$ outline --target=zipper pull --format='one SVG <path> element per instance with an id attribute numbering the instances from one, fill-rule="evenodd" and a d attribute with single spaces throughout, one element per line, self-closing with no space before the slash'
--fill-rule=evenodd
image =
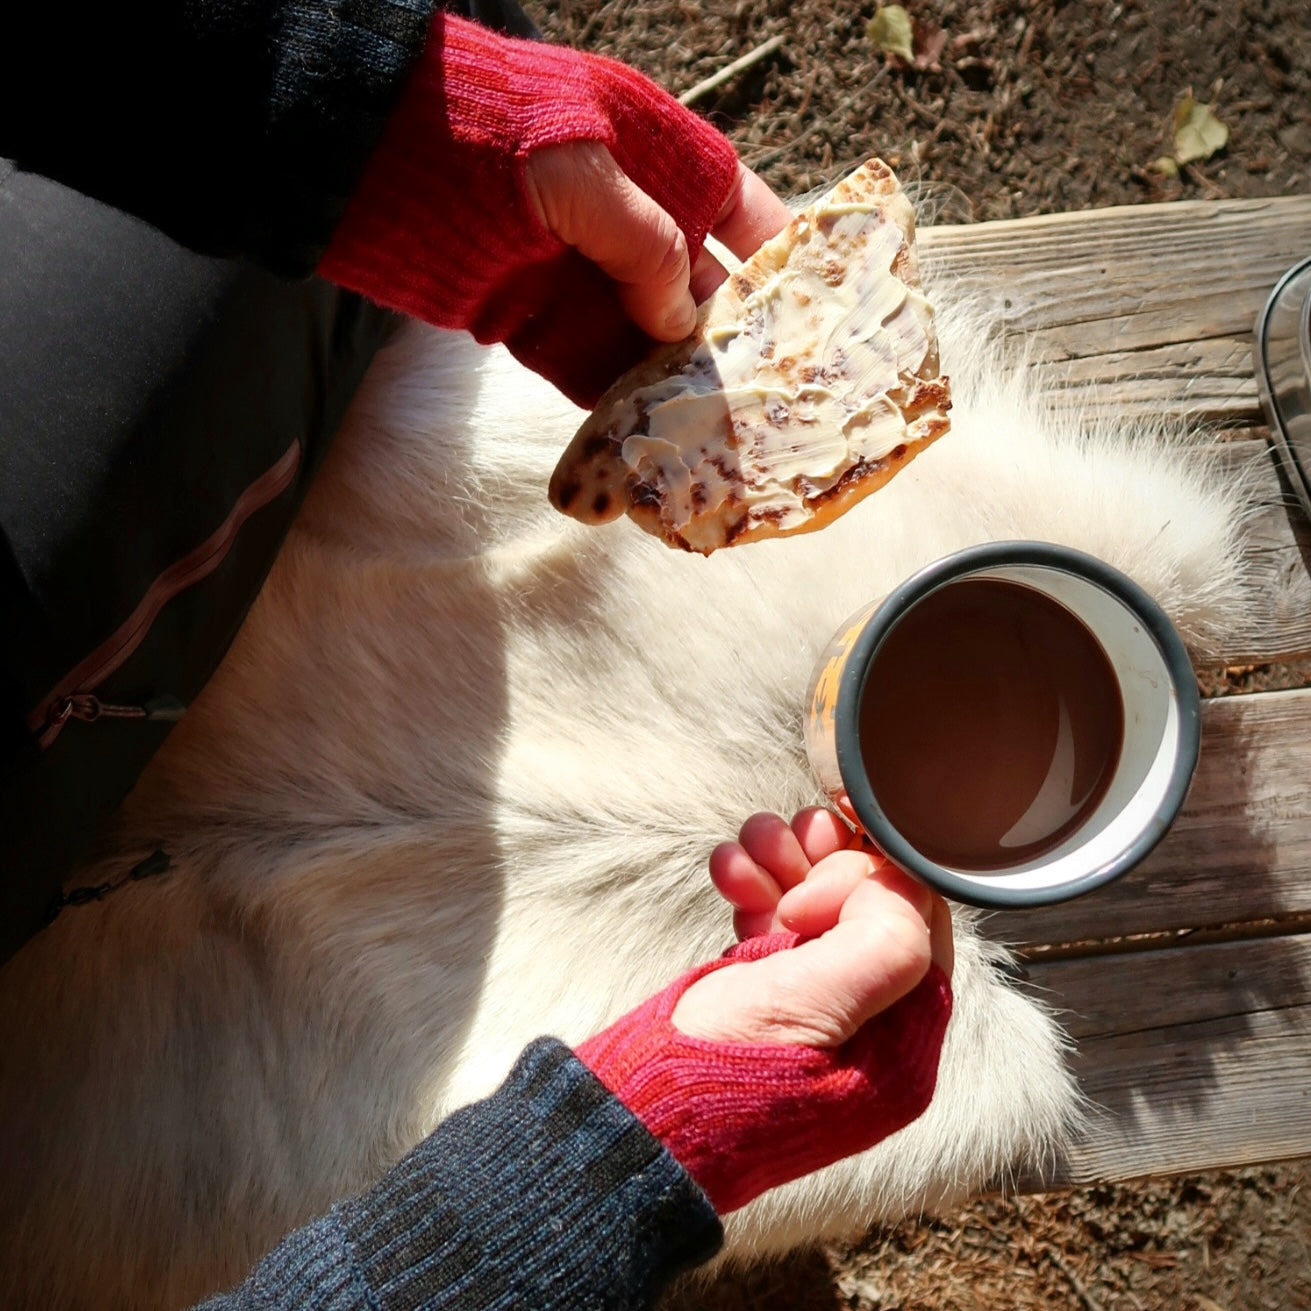
<path id="1" fill-rule="evenodd" d="M 137 863 L 127 874 L 116 881 L 74 888 L 59 894 L 47 908 L 44 918 L 45 925 L 51 924 L 64 908 L 83 905 L 101 900 L 130 882 L 143 880 L 167 872 L 171 865 L 170 856 L 162 849 L 158 849 Z"/>
<path id="2" fill-rule="evenodd" d="M 175 723 L 181 721 L 186 711 L 186 706 L 175 696 L 166 693 L 148 699 L 143 706 L 146 720 Z"/>
<path id="3" fill-rule="evenodd" d="M 57 699 L 51 706 L 47 716 L 47 727 L 61 726 L 72 718 L 89 724 L 103 718 L 126 718 L 170 722 L 177 722 L 183 717 L 186 707 L 174 696 L 166 694 L 148 700 L 143 705 L 135 706 L 106 703 L 91 693 L 73 693 Z"/>

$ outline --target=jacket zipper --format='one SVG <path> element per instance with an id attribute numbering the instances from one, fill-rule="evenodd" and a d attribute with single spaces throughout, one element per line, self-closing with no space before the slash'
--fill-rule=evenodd
<path id="1" fill-rule="evenodd" d="M 117 704 L 103 702 L 93 694 L 79 693 L 59 698 L 48 707 L 46 724 L 62 726 L 69 718 L 89 723 L 105 718 L 131 718 L 175 722 L 181 719 L 186 707 L 174 697 L 166 696 L 155 698 L 141 706 Z"/>
<path id="2" fill-rule="evenodd" d="M 96 688 L 130 659 L 169 600 L 211 574 L 223 562 L 244 523 L 291 484 L 301 461 L 301 444 L 295 440 L 281 458 L 241 492 L 223 523 L 204 541 L 154 579 L 130 615 L 109 638 L 87 656 L 57 684 L 28 715 L 26 724 L 44 750 L 50 746 L 71 718 L 91 723 L 105 717 L 164 720 L 179 720 L 185 707 L 173 697 L 155 698 L 144 706 L 125 706 L 103 703 L 94 694 Z"/>

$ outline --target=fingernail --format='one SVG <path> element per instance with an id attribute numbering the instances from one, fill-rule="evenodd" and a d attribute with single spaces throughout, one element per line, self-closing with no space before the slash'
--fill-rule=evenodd
<path id="1" fill-rule="evenodd" d="M 695 303 L 689 292 L 678 308 L 667 317 L 664 324 L 666 332 L 672 337 L 682 338 L 690 334 L 696 324 L 697 312 Z"/>

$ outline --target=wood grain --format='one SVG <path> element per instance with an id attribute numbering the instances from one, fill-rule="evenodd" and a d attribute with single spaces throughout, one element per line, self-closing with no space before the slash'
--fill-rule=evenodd
<path id="1" fill-rule="evenodd" d="M 1048 395 L 1051 404 L 1122 416 L 1168 414 L 1227 424 L 1262 422 L 1252 362 L 1253 325 L 1277 279 L 1311 247 L 1311 195 L 1253 201 L 1192 202 L 1137 206 L 969 225 L 922 228 L 918 238 L 931 291 L 948 284 L 991 305 L 1003 335 L 1021 339 L 1036 359 L 1065 365 Z"/>
<path id="2" fill-rule="evenodd" d="M 1103 961 L 1058 962 L 1033 970 L 1034 981 L 1052 1005 L 1073 1007 L 1067 1023 L 1080 1040 L 1073 1064 L 1083 1089 L 1097 1109 L 1091 1130 L 1043 1179 L 1024 1181 L 1027 1188 L 1245 1165 L 1311 1155 L 1311 936 L 1141 953 Z"/>
<path id="3" fill-rule="evenodd" d="M 1027 972 L 1030 981 L 1063 1011 L 1062 1025 L 1087 1051 L 1100 1041 L 1127 1041 L 1130 1036 L 1229 1020 L 1253 1014 L 1311 1007 L 1311 934 L 1192 946 L 1186 943 L 1152 951 L 1124 953 L 1113 958 L 1083 958 L 1032 964 Z"/>

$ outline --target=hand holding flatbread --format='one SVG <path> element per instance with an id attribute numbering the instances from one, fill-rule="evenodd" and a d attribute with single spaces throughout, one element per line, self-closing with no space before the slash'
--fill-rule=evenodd
<path id="1" fill-rule="evenodd" d="M 919 288 L 912 209 L 890 168 L 873 159 L 795 217 L 784 231 L 764 244 L 701 308 L 695 332 L 683 342 L 660 348 L 612 385 L 566 450 L 550 482 L 554 506 L 586 523 L 603 523 L 625 513 L 670 545 L 707 554 L 722 546 L 818 529 L 884 483 L 947 428 L 948 380 L 940 375 L 932 311 Z"/>

